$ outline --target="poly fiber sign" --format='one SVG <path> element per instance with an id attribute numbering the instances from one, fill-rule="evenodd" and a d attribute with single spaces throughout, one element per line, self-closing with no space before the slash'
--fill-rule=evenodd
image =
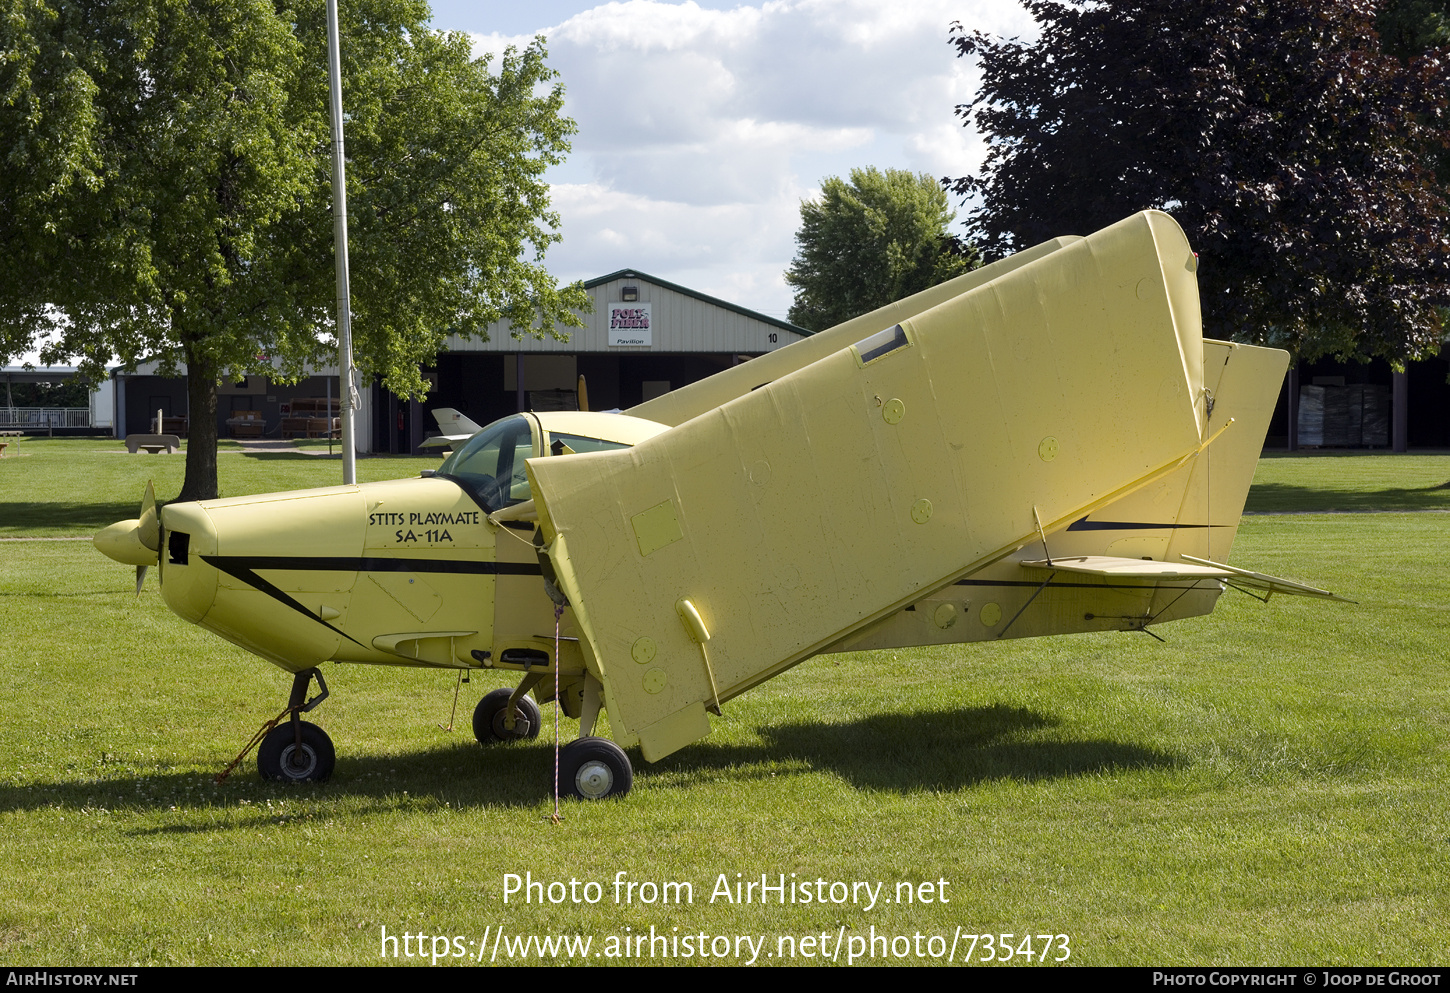
<path id="1" fill-rule="evenodd" d="M 608 343 L 610 347 L 623 346 L 652 346 L 651 315 L 650 303 L 629 302 L 627 303 L 611 303 L 608 308 L 609 328 Z"/>

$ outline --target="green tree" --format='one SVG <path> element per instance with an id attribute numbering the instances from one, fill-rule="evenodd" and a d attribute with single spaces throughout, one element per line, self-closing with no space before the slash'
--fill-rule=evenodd
<path id="1" fill-rule="evenodd" d="M 1435 48 L 1450 52 L 1450 0 L 1386 0 L 1375 18 L 1375 28 L 1381 39 L 1385 51 L 1408 64 Z M 1427 149 L 1424 157 L 1434 172 L 1443 195 L 1450 201 L 1450 145 Z"/>
<path id="2" fill-rule="evenodd" d="M 77 54 L 87 41 L 59 23 L 59 14 L 46 5 L 25 0 L 0 0 L 0 137 L 4 144 L 4 159 L 0 174 L 0 308 L 0 362 L 29 350 L 33 342 L 53 326 L 46 290 L 56 260 L 57 234 L 53 218 L 68 198 L 80 198 L 95 182 L 98 163 L 92 144 L 95 133 L 95 84 Z"/>
<path id="3" fill-rule="evenodd" d="M 1450 82 L 1443 51 L 1404 62 L 1382 52 L 1374 27 L 1375 4 L 1369 0 L 1209 0 L 1191 5 L 1160 0 L 1023 0 L 1042 29 L 1036 42 L 1001 40 L 953 26 L 958 54 L 978 59 L 983 81 L 974 103 L 957 109 L 988 136 L 989 152 L 982 175 L 956 180 L 954 191 L 977 199 L 967 227 L 991 257 L 1063 233 L 1085 233 L 1146 207 L 1171 210 L 1202 257 L 1198 271 L 1205 327 L 1218 336 L 1280 344 L 1308 357 L 1327 352 L 1401 360 L 1438 349 L 1443 332 L 1439 307 L 1450 301 L 1449 206 L 1429 167 L 1429 152 L 1446 147 Z"/>
<path id="4" fill-rule="evenodd" d="M 1430 49 L 1450 45 L 1450 0 L 1387 0 L 1381 6 L 1373 23 L 1386 52 L 1406 61 L 1416 58 Z"/>
<path id="5" fill-rule="evenodd" d="M 9 157 L 0 197 L 0 240 L 10 257 L 0 278 L 0 348 L 11 349 L 45 327 L 47 303 L 62 315 L 45 340 L 42 356 L 78 355 L 91 369 L 115 357 L 128 365 L 150 356 L 189 375 L 190 432 L 183 500 L 216 495 L 216 382 L 247 371 L 301 375 L 305 364 L 336 355 L 324 0 L 299 0 L 288 9 L 270 0 L 6 0 L 6 59 L 0 70 L 0 123 Z M 497 61 L 471 58 L 468 37 L 427 30 L 428 7 L 417 0 L 352 0 L 341 5 L 354 343 L 359 368 L 402 396 L 423 390 L 418 364 L 435 356 L 448 333 L 479 334 L 488 323 L 506 318 L 517 333 L 549 334 L 588 302 L 580 286 L 560 288 L 541 264 L 543 252 L 558 236 L 542 173 L 566 152 L 574 123 L 561 115 L 562 95 L 540 40 Z"/>
<path id="6" fill-rule="evenodd" d="M 801 204 L 801 227 L 796 236 L 798 252 L 784 278 L 797 293 L 787 319 L 809 330 L 822 330 L 961 274 L 977 265 L 975 253 L 946 231 L 955 215 L 940 184 L 929 176 L 904 170 L 852 169 L 849 183 L 835 176 L 823 181 L 820 200 Z"/>

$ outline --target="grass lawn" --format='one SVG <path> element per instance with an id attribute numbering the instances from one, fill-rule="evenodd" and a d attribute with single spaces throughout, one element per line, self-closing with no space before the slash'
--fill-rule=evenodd
<path id="1" fill-rule="evenodd" d="M 1304 455 L 1269 453 L 1261 458 L 1246 508 L 1251 513 L 1284 513 L 1326 511 L 1450 510 L 1450 455 L 1396 455 L 1385 453 L 1331 453 Z"/>
<path id="2" fill-rule="evenodd" d="M 652 766 L 636 755 L 635 789 L 620 802 L 565 805 L 563 824 L 549 824 L 552 749 L 544 740 L 484 749 L 468 730 L 472 704 L 501 680 L 481 674 L 462 689 L 455 731 L 446 731 L 456 683 L 447 673 L 333 665 L 325 671 L 333 696 L 311 715 L 337 742 L 334 781 L 319 788 L 261 784 L 251 759 L 222 786 L 211 778 L 284 703 L 290 677 L 167 611 L 152 581 L 137 599 L 130 572 L 79 540 L 0 540 L 0 660 L 10 701 L 0 733 L 0 960 L 13 964 L 417 964 L 417 933 L 442 963 L 540 960 L 514 943 L 531 935 L 591 940 L 542 961 L 713 962 L 816 963 L 841 943 L 838 962 L 923 964 L 966 955 L 973 934 L 1011 935 L 1012 961 L 1067 958 L 1071 964 L 1443 964 L 1450 956 L 1450 821 L 1447 517 L 1450 506 L 1450 456 L 1264 459 L 1232 562 L 1342 592 L 1357 605 L 1226 595 L 1214 615 L 1158 628 L 1167 644 L 1133 633 L 817 658 L 727 704 L 710 737 Z M 99 441 L 23 439 L 19 457 L 0 459 L 0 538 L 80 538 L 135 512 L 147 477 L 164 500 L 180 489 L 182 458 L 114 455 Z M 333 483 L 339 462 L 306 455 L 228 455 L 218 464 L 225 495 Z M 716 885 L 758 882 L 787 880 L 786 902 L 727 902 Z M 359 479 L 410 475 L 437 459 L 360 459 Z M 561 886 L 540 893 L 504 895 L 511 874 Z M 972 958 L 1006 953 L 978 938 Z"/>

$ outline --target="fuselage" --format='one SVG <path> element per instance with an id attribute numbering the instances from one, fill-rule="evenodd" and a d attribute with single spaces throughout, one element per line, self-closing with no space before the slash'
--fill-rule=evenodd
<path id="1" fill-rule="evenodd" d="M 433 474 L 415 478 L 168 505 L 161 509 L 159 569 L 163 598 L 177 614 L 294 673 L 328 661 L 447 667 L 531 668 L 549 664 L 554 654 L 553 604 L 545 593 L 532 541 L 534 525 L 526 520 L 489 519 L 530 499 L 524 459 L 628 447 L 666 427 L 615 413 L 554 412 L 516 415 L 491 424 L 457 449 Z M 583 671 L 575 649 L 565 667 Z"/>

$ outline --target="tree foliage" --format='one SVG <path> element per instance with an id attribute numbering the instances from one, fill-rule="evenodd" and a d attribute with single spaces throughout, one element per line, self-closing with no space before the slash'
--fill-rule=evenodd
<path id="1" fill-rule="evenodd" d="M 79 377 L 72 377 L 40 382 L 10 382 L 7 377 L 4 392 L 0 396 L 0 402 L 7 406 L 20 407 L 47 407 L 86 408 L 90 402 L 91 387 L 87 381 Z"/>
<path id="2" fill-rule="evenodd" d="M 990 140 L 983 175 L 952 182 L 955 193 L 981 198 L 967 226 L 993 257 L 1067 231 L 1086 233 L 1140 209 L 1158 207 L 1174 213 L 1202 258 L 1199 273 L 1206 330 L 1218 336 L 1277 343 L 1308 357 L 1327 352 L 1401 360 L 1438 349 L 1443 327 L 1437 307 L 1450 301 L 1450 258 L 1446 199 L 1427 165 L 1429 152 L 1447 146 L 1447 51 L 1434 49 L 1406 62 L 1383 54 L 1373 27 L 1375 5 L 1369 0 L 1213 0 L 1188 5 L 1161 0 L 1023 0 L 1042 28 L 1037 42 L 999 40 L 954 25 L 952 41 L 960 54 L 979 60 L 983 84 L 974 102 L 959 108 Z"/>
<path id="3" fill-rule="evenodd" d="M 903 170 L 869 168 L 852 170 L 849 183 L 833 176 L 823 182 L 820 200 L 801 203 L 802 225 L 796 236 L 798 252 L 784 278 L 797 292 L 787 319 L 810 330 L 822 330 L 936 284 L 975 267 L 975 255 L 946 230 L 955 215 L 942 188 L 932 177 Z"/>
<path id="4" fill-rule="evenodd" d="M 165 369 L 188 369 L 191 436 L 183 498 L 215 495 L 215 386 L 219 376 L 251 371 L 298 377 L 306 364 L 335 356 L 330 134 L 324 0 L 297 0 L 290 8 L 269 0 L 5 0 L 5 62 L 0 65 L 0 126 L 8 156 L 0 186 L 0 242 L 8 256 L 0 281 L 0 351 L 15 351 L 44 335 L 43 358 L 77 355 L 86 366 L 156 357 Z M 579 321 L 570 308 L 588 306 L 582 287 L 559 288 L 541 264 L 542 253 L 557 237 L 542 172 L 565 153 L 575 125 L 561 115 L 562 95 L 540 41 L 496 61 L 472 58 L 467 37 L 427 30 L 428 7 L 417 0 L 351 0 L 341 5 L 354 343 L 358 366 L 404 396 L 422 391 L 419 363 L 433 359 L 449 333 L 476 334 L 496 319 L 537 334 Z"/>
<path id="5" fill-rule="evenodd" d="M 1450 0 L 1386 0 L 1375 19 L 1375 29 L 1380 36 L 1385 51 L 1407 63 L 1433 49 L 1450 47 Z M 1450 145 L 1425 150 L 1425 159 L 1435 173 L 1440 188 L 1450 197 Z"/>
<path id="6" fill-rule="evenodd" d="M 1433 48 L 1438 48 L 1450 44 L 1450 0 L 1387 0 L 1381 6 L 1375 20 L 1375 28 L 1387 53 L 1408 61 Z"/>

